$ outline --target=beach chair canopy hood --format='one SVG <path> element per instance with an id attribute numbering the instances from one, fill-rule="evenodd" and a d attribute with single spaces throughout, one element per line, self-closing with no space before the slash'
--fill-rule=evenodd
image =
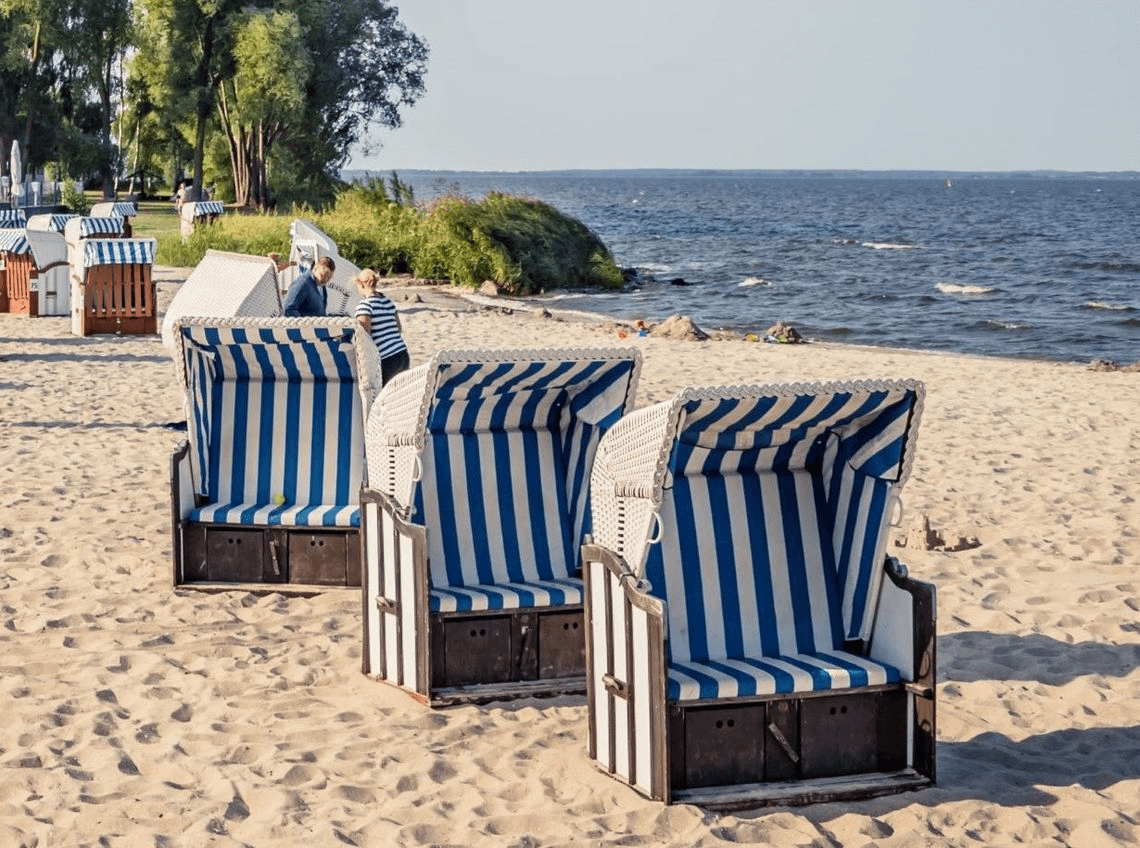
<path id="1" fill-rule="evenodd" d="M 282 307 L 274 265 L 267 257 L 212 250 L 208 250 L 203 258 L 177 290 L 166 312 L 162 326 L 163 343 L 172 349 L 176 343 L 174 326 L 178 319 L 187 316 L 214 316 L 220 318 L 249 317 L 273 318 L 281 315 Z"/>

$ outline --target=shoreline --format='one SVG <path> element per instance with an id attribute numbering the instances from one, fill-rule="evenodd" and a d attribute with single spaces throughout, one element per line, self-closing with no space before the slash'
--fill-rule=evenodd
<path id="1" fill-rule="evenodd" d="M 710 848 L 730 842 L 788 847 L 819 843 L 855 848 L 907 848 L 915 844 L 1110 846 L 1140 841 L 1140 722 L 1140 577 L 1140 430 L 1131 378 L 1061 363 L 826 344 L 791 345 L 617 337 L 608 327 L 471 304 L 454 293 L 413 289 L 423 302 L 402 301 L 394 287 L 414 367 L 440 348 L 636 347 L 644 357 L 636 405 L 666 400 L 685 386 L 913 377 L 926 383 L 926 397 L 900 524 L 891 528 L 888 550 L 938 591 L 938 785 L 925 790 L 863 801 L 716 814 L 686 804 L 663 808 L 599 771 L 586 756 L 587 708 L 584 697 L 533 699 L 430 711 L 396 688 L 363 676 L 360 594 L 350 589 L 305 596 L 172 590 L 170 455 L 184 435 L 170 428 L 185 412 L 172 360 L 159 337 L 71 336 L 68 319 L 0 315 L 0 587 L 0 703 L 0 843 L 7 845 L 459 845 L 481 848 L 633 844 Z M 948 541 L 976 538 L 978 546 L 939 550 L 915 544 L 911 531 L 922 518 Z M 161 313 L 178 282 L 178 269 L 158 268 Z"/>

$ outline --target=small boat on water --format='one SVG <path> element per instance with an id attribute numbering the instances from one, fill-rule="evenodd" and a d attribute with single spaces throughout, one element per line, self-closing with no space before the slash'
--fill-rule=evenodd
<path id="1" fill-rule="evenodd" d="M 945 181 L 945 186 L 948 190 L 949 189 L 953 187 L 953 183 L 952 179 L 948 178 Z"/>

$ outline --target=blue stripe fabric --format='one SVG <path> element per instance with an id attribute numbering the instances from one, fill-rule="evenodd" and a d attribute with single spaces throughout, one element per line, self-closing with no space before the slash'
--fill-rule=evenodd
<path id="1" fill-rule="evenodd" d="M 852 386 L 845 389 L 686 400 L 671 448 L 659 514 L 661 541 L 648 547 L 643 572 L 653 594 L 667 601 L 669 698 L 692 699 L 814 691 L 895 682 L 900 678 L 895 668 L 844 651 L 845 640 L 866 638 L 877 592 L 893 486 L 902 476 L 919 389 L 902 383 L 890 388 Z"/>
<path id="2" fill-rule="evenodd" d="M 180 327 L 186 359 L 192 410 L 189 430 L 197 444 L 194 451 L 199 493 L 208 501 L 190 516 L 196 521 L 269 526 L 359 526 L 358 494 L 363 476 L 363 417 L 350 330 L 333 327 Z"/>
<path id="3" fill-rule="evenodd" d="M 213 215 L 221 215 L 224 211 L 224 204 L 220 201 L 199 201 L 194 203 L 194 217 Z"/>
<path id="4" fill-rule="evenodd" d="M 581 583 L 575 576 L 578 552 L 588 521 L 588 483 L 598 440 L 625 411 L 637 369 L 637 359 L 564 359 L 537 357 L 483 362 L 440 361 L 426 417 L 421 480 L 412 497 L 416 510 L 428 528 L 433 608 L 441 611 L 558 605 L 581 602 Z"/>
<path id="5" fill-rule="evenodd" d="M 31 248 L 26 236 L 24 229 L 0 229 L 0 252 L 4 252 L 14 254 L 25 254 L 31 252 Z"/>
<path id="6" fill-rule="evenodd" d="M 124 219 L 120 216 L 82 217 L 79 228 L 80 237 L 85 238 L 95 235 L 121 235 L 124 231 Z"/>
<path id="7" fill-rule="evenodd" d="M 64 232 L 65 226 L 68 221 L 78 216 L 74 214 L 51 214 L 48 226 L 48 231 L 60 233 Z"/>
<path id="8" fill-rule="evenodd" d="M 26 227 L 26 217 L 24 209 L 0 209 L 0 229 L 22 229 Z"/>
<path id="9" fill-rule="evenodd" d="M 83 242 L 83 268 L 105 265 L 137 264 L 153 265 L 157 242 L 153 239 L 88 239 Z M 103 220 L 101 219 L 85 219 L 89 220 Z"/>

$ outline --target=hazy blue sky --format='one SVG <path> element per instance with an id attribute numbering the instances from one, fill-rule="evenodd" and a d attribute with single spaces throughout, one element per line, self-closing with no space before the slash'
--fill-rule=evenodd
<path id="1" fill-rule="evenodd" d="M 1017 169 L 1140 170 L 1140 2 L 1136 0 L 996 0 L 972 2 L 921 0 L 537 0 L 394 0 L 406 25 L 428 42 L 431 51 L 424 98 L 407 112 L 401 129 L 376 133 L 381 149 L 352 157 L 349 168 L 504 170 L 584 168 L 757 168 L 1005 170 Z"/>

